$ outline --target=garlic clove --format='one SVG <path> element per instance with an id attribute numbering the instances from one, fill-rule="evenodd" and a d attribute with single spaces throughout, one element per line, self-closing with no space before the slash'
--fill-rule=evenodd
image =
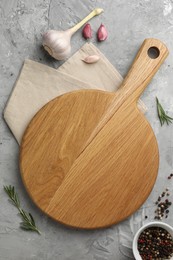
<path id="1" fill-rule="evenodd" d="M 70 42 L 72 34 L 70 30 L 64 31 L 60 31 L 50 30 L 43 34 L 43 46 L 48 53 L 53 57 L 58 60 L 63 60 L 67 58 L 70 54 L 71 50 L 71 47 Z"/>
<path id="2" fill-rule="evenodd" d="M 84 27 L 82 31 L 82 34 L 85 39 L 89 39 L 92 38 L 92 31 L 91 26 L 88 22 Z"/>
<path id="3" fill-rule="evenodd" d="M 84 61 L 86 63 L 90 64 L 98 62 L 100 58 L 98 55 L 93 55 L 85 57 L 82 61 Z"/>
<path id="4" fill-rule="evenodd" d="M 51 49 L 46 45 L 44 45 L 44 49 L 52 56 L 53 54 Z"/>
<path id="5" fill-rule="evenodd" d="M 101 24 L 97 32 L 97 37 L 98 41 L 103 41 L 107 39 L 108 35 L 107 31 L 104 25 L 102 24 Z"/>

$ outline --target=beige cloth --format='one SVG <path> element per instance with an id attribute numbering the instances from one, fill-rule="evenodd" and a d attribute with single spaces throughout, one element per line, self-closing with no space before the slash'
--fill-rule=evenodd
<path id="1" fill-rule="evenodd" d="M 14 87 L 11 95 L 4 110 L 4 117 L 11 130 L 19 144 L 20 144 L 23 134 L 28 124 L 38 110 L 48 102 L 57 96 L 73 90 L 90 88 L 111 91 L 115 91 L 120 85 L 122 81 L 122 77 L 118 72 L 99 50 L 91 43 L 87 43 L 78 51 L 61 66 L 57 70 L 31 60 L 25 60 L 23 67 Z M 82 61 L 82 58 L 94 54 L 98 54 L 101 58 L 96 64 L 87 64 Z M 144 113 L 146 109 L 145 105 L 140 101 L 139 107 Z"/>

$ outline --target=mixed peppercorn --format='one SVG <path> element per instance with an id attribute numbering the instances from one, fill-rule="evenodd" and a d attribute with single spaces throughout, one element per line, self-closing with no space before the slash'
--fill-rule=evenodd
<path id="1" fill-rule="evenodd" d="M 171 173 L 168 177 L 169 180 L 173 177 L 173 173 Z"/>
<path id="2" fill-rule="evenodd" d="M 151 260 L 153 259 L 158 260 L 162 260 L 171 259 L 173 256 L 173 237 L 164 229 L 160 227 L 149 227 L 143 231 L 139 237 L 138 242 L 138 250 L 140 255 L 143 260 Z M 169 213 L 171 209 L 169 209 L 172 204 L 170 200 L 170 193 L 169 188 L 166 188 L 158 197 L 156 202 L 155 203 L 156 207 L 154 220 L 161 220 L 164 218 L 168 218 Z M 173 173 L 172 173 L 166 178 L 170 181 L 173 177 Z M 145 219 L 149 218 L 145 215 Z"/>
<path id="3" fill-rule="evenodd" d="M 172 204 L 172 203 L 169 199 L 170 194 L 169 189 L 170 188 L 166 188 L 159 196 L 156 202 L 155 203 L 157 207 L 155 211 L 155 215 L 154 219 L 158 220 L 162 220 L 164 218 L 162 217 L 168 218 L 169 212 L 169 208 Z M 172 173 L 166 178 L 169 180 L 171 180 L 173 177 L 173 173 Z"/>
<path id="4" fill-rule="evenodd" d="M 159 260 L 170 259 L 173 255 L 173 238 L 168 231 L 160 227 L 147 227 L 140 235 L 138 241 L 138 250 L 140 255 L 143 260 L 150 260 L 155 259 Z"/>
<path id="5" fill-rule="evenodd" d="M 168 197 L 170 194 L 169 190 L 167 187 L 166 190 L 162 192 L 161 196 L 160 194 L 156 202 L 154 203 L 157 205 L 157 209 L 155 211 L 155 218 L 156 220 L 160 220 L 164 217 L 167 218 L 169 213 L 169 208 L 172 204 L 172 203 L 168 198 Z M 165 196 L 167 197 L 165 200 Z"/>

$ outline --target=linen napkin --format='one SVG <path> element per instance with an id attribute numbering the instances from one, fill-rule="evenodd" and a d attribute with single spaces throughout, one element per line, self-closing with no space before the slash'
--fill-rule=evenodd
<path id="1" fill-rule="evenodd" d="M 116 91 L 120 85 L 123 79 L 119 73 L 100 51 L 91 43 L 87 43 L 61 66 L 57 70 L 37 62 L 30 60 L 25 60 L 25 61 L 4 111 L 4 118 L 19 144 L 21 143 L 23 134 L 29 122 L 41 107 L 54 98 L 67 92 L 79 89 L 98 89 L 110 91 Z M 100 56 L 100 60 L 96 63 L 92 64 L 86 64 L 81 60 L 88 55 L 92 55 L 96 54 Z M 141 100 L 139 102 L 139 108 L 144 112 L 146 111 L 146 107 Z"/>

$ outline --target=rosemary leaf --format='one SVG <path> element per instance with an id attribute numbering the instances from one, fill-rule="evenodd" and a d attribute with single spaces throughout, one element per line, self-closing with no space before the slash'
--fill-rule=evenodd
<path id="1" fill-rule="evenodd" d="M 33 216 L 29 213 L 30 218 L 33 225 L 35 225 L 35 222 Z"/>
<path id="2" fill-rule="evenodd" d="M 159 119 L 160 121 L 161 126 L 166 122 L 167 125 L 169 125 L 169 123 L 172 123 L 173 118 L 167 115 L 164 110 L 157 97 L 156 98 L 157 110 Z"/>
<path id="3" fill-rule="evenodd" d="M 20 225 L 21 228 L 26 230 L 30 230 L 30 225 L 29 225 L 25 222 L 21 222 Z"/>
<path id="4" fill-rule="evenodd" d="M 14 186 L 8 185 L 10 186 L 4 186 L 4 189 L 7 194 L 12 202 L 14 206 L 16 206 L 23 221 L 20 223 L 20 227 L 25 230 L 35 231 L 36 232 L 40 234 L 41 234 L 37 227 L 36 226 L 33 216 L 25 211 L 20 207 L 20 201 L 18 195 L 15 190 Z"/>

